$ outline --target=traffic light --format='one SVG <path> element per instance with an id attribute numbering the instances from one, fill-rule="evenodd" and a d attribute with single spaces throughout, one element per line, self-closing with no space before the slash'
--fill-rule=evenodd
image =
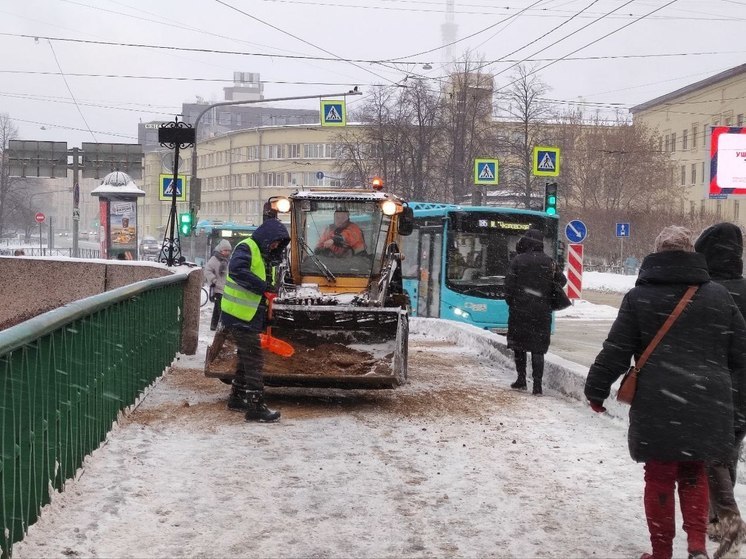
<path id="1" fill-rule="evenodd" d="M 192 214 L 189 212 L 179 213 L 179 226 L 180 234 L 185 237 L 191 235 L 192 225 Z"/>
<path id="2" fill-rule="evenodd" d="M 549 215 L 557 215 L 557 188 L 558 186 L 556 182 L 546 183 L 545 187 L 544 208 L 545 213 Z"/>

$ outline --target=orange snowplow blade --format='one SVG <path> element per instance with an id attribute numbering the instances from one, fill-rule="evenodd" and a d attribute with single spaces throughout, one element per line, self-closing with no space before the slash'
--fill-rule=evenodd
<path id="1" fill-rule="evenodd" d="M 260 347 L 283 357 L 290 357 L 296 352 L 290 344 L 267 333 L 262 333 L 260 336 Z"/>

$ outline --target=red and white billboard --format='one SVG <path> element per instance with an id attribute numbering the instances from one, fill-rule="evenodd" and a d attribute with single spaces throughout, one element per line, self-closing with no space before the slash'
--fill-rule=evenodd
<path id="1" fill-rule="evenodd" d="M 711 177 L 709 192 L 711 197 L 721 195 L 746 195 L 746 127 L 717 127 L 712 130 L 710 157 L 711 155 L 710 170 Z"/>

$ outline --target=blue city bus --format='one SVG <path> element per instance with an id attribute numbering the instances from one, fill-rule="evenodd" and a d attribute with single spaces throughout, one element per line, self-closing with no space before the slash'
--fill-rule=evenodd
<path id="1" fill-rule="evenodd" d="M 234 246 L 239 242 L 250 235 L 256 230 L 258 226 L 237 223 L 228 221 L 208 220 L 200 220 L 193 230 L 191 236 L 181 239 L 182 251 L 187 261 L 204 266 L 212 255 L 219 240 L 226 239 Z"/>
<path id="2" fill-rule="evenodd" d="M 535 228 L 544 232 L 545 252 L 562 263 L 561 247 L 558 238 L 558 217 L 541 211 L 485 206 L 464 206 L 449 204 L 410 202 L 414 213 L 415 225 L 413 234 L 402 239 L 402 251 L 405 257 L 402 266 L 403 283 L 410 300 L 412 316 L 441 318 L 468 323 L 486 329 L 507 332 L 508 308 L 504 298 L 505 278 L 518 241 L 528 228 Z"/>

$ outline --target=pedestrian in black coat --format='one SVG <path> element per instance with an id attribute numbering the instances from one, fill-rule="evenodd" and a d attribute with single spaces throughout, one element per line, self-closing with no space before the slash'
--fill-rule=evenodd
<path id="1" fill-rule="evenodd" d="M 737 554 L 741 541 L 746 532 L 733 491 L 735 485 L 737 465 L 743 439 L 746 433 L 743 429 L 735 429 L 735 448 L 726 461 L 715 460 L 708 465 L 708 475 L 710 502 L 710 527 L 708 531 L 722 542 L 716 556 L 721 556 L 725 553 Z M 746 317 L 746 281 L 743 277 L 743 237 L 739 227 L 731 223 L 719 223 L 704 230 L 695 243 L 695 250 L 705 256 L 710 276 L 712 280 L 726 287 L 742 315 Z"/>
<path id="2" fill-rule="evenodd" d="M 517 389 L 526 389 L 527 352 L 531 352 L 533 384 L 533 394 L 541 395 L 544 364 L 544 355 L 549 349 L 552 313 L 550 302 L 553 281 L 564 287 L 567 280 L 552 258 L 544 253 L 544 235 L 538 229 L 529 229 L 516 245 L 516 255 L 511 262 L 505 281 L 505 299 L 509 309 L 507 340 L 508 348 L 513 349 L 518 377 L 511 387 Z"/>
<path id="3" fill-rule="evenodd" d="M 642 556 L 657 559 L 670 559 L 675 531 L 675 487 L 677 483 L 690 557 L 706 557 L 706 534 L 708 510 L 708 493 L 705 463 L 715 459 L 727 459 L 734 447 L 734 416 L 740 419 L 746 407 L 741 387 L 746 377 L 746 323 L 726 288 L 710 280 L 704 256 L 693 251 L 690 232 L 682 227 L 671 226 L 664 229 L 656 239 L 655 252 L 644 258 L 635 287 L 626 294 L 611 330 L 587 376 L 585 394 L 595 411 L 603 411 L 603 401 L 609 396 L 611 386 L 629 367 L 631 358 L 640 356 L 690 285 L 700 286 L 692 299 L 641 369 L 635 397 L 630 409 L 628 439 L 631 458 L 645 464 L 645 509 L 653 552 Z"/>

